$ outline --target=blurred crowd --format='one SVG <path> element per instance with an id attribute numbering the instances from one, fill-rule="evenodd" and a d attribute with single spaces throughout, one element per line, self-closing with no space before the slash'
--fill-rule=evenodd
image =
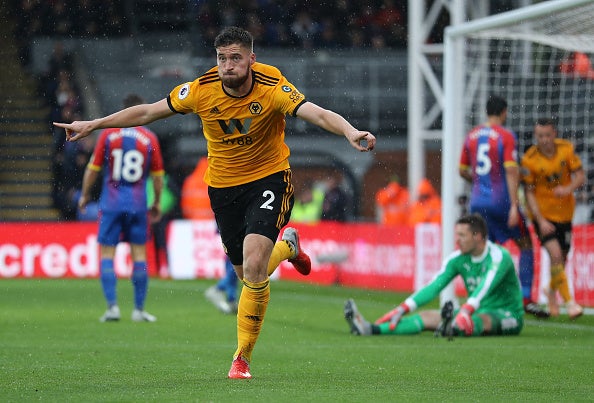
<path id="1" fill-rule="evenodd" d="M 126 32 L 125 22 L 124 2 L 113 0 L 48 0 L 44 1 L 30 0 L 12 0 L 17 11 L 18 23 L 21 33 L 30 36 L 52 36 L 56 35 L 73 36 L 112 36 L 121 34 Z"/>
<path id="2" fill-rule="evenodd" d="M 32 0 L 9 0 L 13 16 L 16 23 L 16 29 L 15 36 L 23 65 L 28 65 L 30 58 L 29 46 L 32 39 L 39 36 L 72 37 L 110 37 L 128 34 L 128 28 L 125 22 L 124 2 L 113 0 L 48 0 L 44 1 Z"/>
<path id="3" fill-rule="evenodd" d="M 311 181 L 307 181 L 297 188 L 295 195 L 295 200 L 291 216 L 291 221 L 311 224 L 315 224 L 321 221 L 345 222 L 350 221 L 354 218 L 350 207 L 352 203 L 351 199 L 352 197 L 347 190 L 349 187 L 343 173 L 338 170 L 327 174 L 322 180 Z"/>
<path id="4" fill-rule="evenodd" d="M 404 48 L 407 42 L 407 25 L 406 2 L 393 0 L 330 0 L 323 2 L 284 0 L 240 0 L 224 5 L 214 0 L 172 0 L 159 3 L 153 2 L 132 1 L 127 3 L 113 0 L 50 0 L 41 2 L 33 0 L 12 0 L 12 9 L 17 20 L 18 34 L 26 58 L 26 44 L 35 36 L 80 37 L 112 37 L 166 27 L 170 30 L 186 30 L 193 27 L 205 43 L 212 43 L 222 26 L 236 25 L 248 29 L 254 36 L 256 45 L 260 47 L 329 48 L 381 48 L 385 47 Z M 170 25 L 143 24 L 141 16 L 152 15 L 154 19 L 165 18 L 161 15 L 165 13 L 170 20 Z"/>
<path id="5" fill-rule="evenodd" d="M 53 140 L 52 145 L 52 171 L 54 179 L 52 189 L 52 198 L 55 206 L 61 213 L 62 218 L 68 220 L 76 218 L 76 203 L 82 184 L 84 170 L 94 147 L 94 136 L 73 143 L 65 142 L 65 133 L 63 129 L 51 126 Z M 62 43 L 58 41 L 55 44 L 46 69 L 38 78 L 38 92 L 45 100 L 49 108 L 48 122 L 69 122 L 81 119 L 85 113 L 83 98 L 77 84 L 73 59 L 72 55 L 67 51 Z"/>
<path id="6" fill-rule="evenodd" d="M 326 48 L 405 48 L 407 44 L 407 0 L 326 0 L 321 2 L 306 0 L 239 0 L 232 2 L 221 2 L 217 0 L 129 0 L 125 1 L 107 0 L 8 0 L 18 22 L 20 42 L 25 43 L 36 36 L 91 37 L 113 37 L 145 32 L 152 30 L 192 30 L 200 35 L 204 43 L 211 44 L 222 27 L 233 25 L 241 26 L 253 33 L 257 47 Z M 449 13 L 440 12 L 429 35 L 429 42 L 442 43 L 444 29 L 449 23 Z M 491 13 L 499 13 L 514 8 L 514 0 L 492 0 L 490 4 Z"/>
<path id="7" fill-rule="evenodd" d="M 376 218 L 377 222 L 387 225 L 408 225 L 412 226 L 424 223 L 431 223 L 440 224 L 442 219 L 441 212 L 441 199 L 438 192 L 433 185 L 427 178 L 423 178 L 419 183 L 416 190 L 416 199 L 412 197 L 408 189 L 400 183 L 399 178 L 394 174 L 385 186 L 377 191 L 375 196 L 376 208 Z"/>
<path id="8" fill-rule="evenodd" d="M 405 47 L 407 42 L 407 27 L 406 2 L 391 0 L 352 1 L 342 0 L 329 0 L 324 2 L 267 0 L 241 0 L 225 7 L 220 7 L 220 2 L 212 0 L 197 0 L 192 2 L 196 25 L 206 43 L 212 43 L 221 26 L 239 25 L 253 33 L 257 47 L 335 48 L 362 48 Z"/>

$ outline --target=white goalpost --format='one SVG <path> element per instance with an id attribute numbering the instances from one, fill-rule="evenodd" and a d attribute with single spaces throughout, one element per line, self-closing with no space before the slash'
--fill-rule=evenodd
<path id="1" fill-rule="evenodd" d="M 465 192 L 463 181 L 458 177 L 458 160 L 465 135 L 471 127 L 485 121 L 485 105 L 488 95 L 495 94 L 505 97 L 509 106 L 507 126 L 518 134 L 520 157 L 532 141 L 532 128 L 537 117 L 550 117 L 557 120 L 560 137 L 570 139 L 575 145 L 587 175 L 587 185 L 580 195 L 587 201 L 586 210 L 594 205 L 592 182 L 594 178 L 594 67 L 587 67 L 588 58 L 594 64 L 594 0 L 554 0 L 543 2 L 512 11 L 448 27 L 445 32 L 443 88 L 442 193 L 443 206 L 442 249 L 444 257 L 454 250 L 453 229 L 460 208 L 456 199 Z M 570 59 L 575 52 L 580 52 L 583 58 L 578 65 L 571 67 Z M 588 234 L 585 241 L 594 246 L 594 234 Z"/>

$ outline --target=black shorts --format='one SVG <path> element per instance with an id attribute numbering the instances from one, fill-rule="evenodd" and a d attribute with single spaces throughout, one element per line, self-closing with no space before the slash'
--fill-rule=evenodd
<path id="1" fill-rule="evenodd" d="M 559 222 L 551 222 L 555 228 L 555 232 L 542 236 L 538 223 L 534 221 L 535 230 L 542 245 L 543 244 L 554 239 L 558 241 L 562 251 L 566 256 L 569 251 L 571 245 L 572 233 L 572 222 L 557 223 Z"/>
<path id="2" fill-rule="evenodd" d="M 241 265 L 243 261 L 243 242 L 246 234 L 260 234 L 276 242 L 281 229 L 289 221 L 294 201 L 294 190 L 291 180 L 291 170 L 289 169 L 249 183 L 226 188 L 217 188 L 209 187 L 208 191 L 211 204 L 226 253 L 234 265 Z"/>

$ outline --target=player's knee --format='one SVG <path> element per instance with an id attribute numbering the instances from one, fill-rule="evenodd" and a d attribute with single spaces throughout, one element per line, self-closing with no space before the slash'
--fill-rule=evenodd
<path id="1" fill-rule="evenodd" d="M 244 256 L 243 269 L 243 279 L 253 282 L 259 282 L 264 281 L 267 277 L 267 260 L 266 262 L 261 258 L 261 254 L 252 254 Z"/>

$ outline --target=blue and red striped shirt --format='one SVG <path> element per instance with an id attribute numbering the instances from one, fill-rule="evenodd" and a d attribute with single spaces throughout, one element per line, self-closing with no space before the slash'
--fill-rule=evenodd
<path id="1" fill-rule="evenodd" d="M 472 175 L 472 186 L 470 202 L 471 210 L 480 209 L 509 209 L 511 204 L 504 167 L 518 165 L 517 156 L 517 141 L 515 133 L 501 126 L 493 126 L 481 125 L 472 129 L 466 137 L 460 160 L 460 169 L 471 169 Z"/>
<path id="2" fill-rule="evenodd" d="M 160 147 L 156 134 L 144 127 L 136 127 L 132 128 L 112 128 L 103 130 L 100 134 L 93 154 L 88 165 L 89 170 L 103 171 L 103 184 L 99 208 L 103 211 L 115 211 L 138 212 L 147 211 L 147 203 L 146 182 L 149 174 L 154 175 L 164 175 L 163 161 Z"/>

